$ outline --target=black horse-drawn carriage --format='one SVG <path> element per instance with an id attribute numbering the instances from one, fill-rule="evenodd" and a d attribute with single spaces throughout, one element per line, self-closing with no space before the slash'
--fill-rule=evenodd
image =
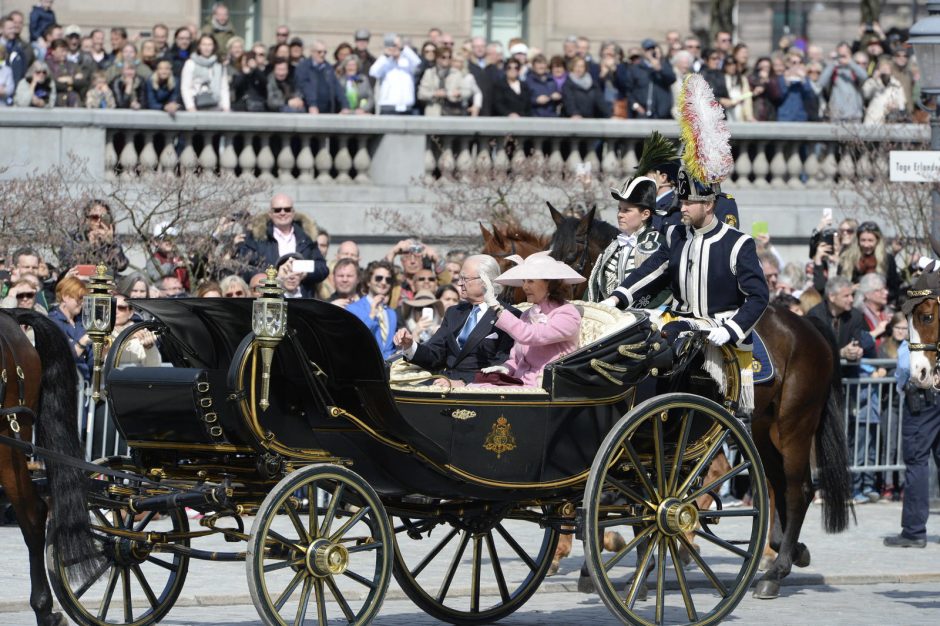
<path id="1" fill-rule="evenodd" d="M 246 561 L 249 590 L 264 623 L 367 623 L 377 617 L 392 575 L 417 606 L 442 621 L 463 624 L 489 623 L 514 612 L 534 593 L 548 572 L 560 535 L 573 533 L 583 540 L 587 565 L 599 594 L 616 618 L 628 623 L 713 623 L 729 613 L 740 600 L 755 575 L 766 535 L 766 496 L 762 468 L 750 438 L 733 414 L 740 389 L 736 358 L 727 350 L 725 394 L 701 371 L 700 339 L 694 335 L 667 346 L 646 314 L 583 304 L 581 348 L 546 367 L 541 388 L 457 388 L 425 383 L 423 376 L 383 360 L 368 330 L 344 309 L 313 300 L 290 301 L 285 318 L 248 299 L 159 299 L 133 302 L 148 320 L 125 330 L 110 348 L 103 374 L 105 396 L 132 455 L 101 460 L 87 501 L 100 556 L 89 579 L 69 575 L 77 565 L 61 558 L 53 540 L 48 551 L 48 571 L 61 605 L 78 624 L 151 624 L 166 616 L 181 592 L 190 560 Z M 165 367 L 120 367 L 123 346 L 143 326 L 157 332 Z M 749 474 L 754 505 L 722 510 L 718 489 L 726 480 Z M 714 480 L 705 477 L 711 459 L 724 448 L 737 459 L 730 474 Z M 244 545 L 229 552 L 197 546 L 214 538 Z M 623 537 L 612 552 L 603 552 L 613 530 Z M 716 508 L 696 504 L 704 494 L 712 494 Z M 653 580 L 649 600 L 641 599 L 648 576 Z M 199 528 L 190 528 L 190 516 L 199 514 Z"/>

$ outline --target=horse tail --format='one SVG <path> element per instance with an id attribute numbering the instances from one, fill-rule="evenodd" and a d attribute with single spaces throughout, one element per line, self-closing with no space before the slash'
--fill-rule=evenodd
<path id="1" fill-rule="evenodd" d="M 849 499 L 851 491 L 851 479 L 848 462 L 848 450 L 843 424 L 843 398 L 839 352 L 833 331 L 821 320 L 812 316 L 806 317 L 825 339 L 832 353 L 832 368 L 829 393 L 821 420 L 816 432 L 816 457 L 819 482 L 824 495 L 822 513 L 824 528 L 828 533 L 837 533 L 846 530 L 849 524 Z"/>
<path id="2" fill-rule="evenodd" d="M 36 441 L 40 447 L 81 460 L 83 455 L 78 435 L 77 421 L 78 405 L 77 396 L 78 376 L 71 348 L 63 332 L 44 315 L 28 310 L 20 309 L 15 315 L 19 323 L 30 326 L 34 332 L 35 344 L 42 366 L 40 399 L 35 424 Z M 97 559 L 86 506 L 87 480 L 83 470 L 62 462 L 50 462 L 47 458 L 46 469 L 50 488 L 52 509 L 51 530 L 62 560 L 69 565 L 69 576 L 78 579 L 91 575 Z"/>

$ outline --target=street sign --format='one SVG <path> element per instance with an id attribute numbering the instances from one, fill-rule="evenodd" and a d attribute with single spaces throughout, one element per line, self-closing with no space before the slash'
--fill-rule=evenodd
<path id="1" fill-rule="evenodd" d="M 940 182 L 940 151 L 890 151 L 890 182 Z"/>

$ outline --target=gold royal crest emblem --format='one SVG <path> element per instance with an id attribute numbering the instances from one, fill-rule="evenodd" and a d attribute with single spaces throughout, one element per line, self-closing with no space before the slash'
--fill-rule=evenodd
<path id="1" fill-rule="evenodd" d="M 493 425 L 490 432 L 487 436 L 484 443 L 484 449 L 496 453 L 498 460 L 502 453 L 513 451 L 516 447 L 516 440 L 511 430 L 511 426 L 508 421 L 504 416 L 500 416 Z"/>

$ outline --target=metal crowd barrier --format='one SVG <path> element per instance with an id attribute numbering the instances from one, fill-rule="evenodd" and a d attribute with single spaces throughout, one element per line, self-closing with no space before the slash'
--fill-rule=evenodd
<path id="1" fill-rule="evenodd" d="M 843 378 L 843 421 L 849 449 L 850 470 L 856 473 L 865 472 L 904 471 L 901 430 L 903 395 L 898 393 L 894 373 L 897 363 L 895 359 L 862 359 L 861 364 L 862 376 L 853 378 Z M 882 367 L 886 371 L 884 376 L 873 376 Z"/>

